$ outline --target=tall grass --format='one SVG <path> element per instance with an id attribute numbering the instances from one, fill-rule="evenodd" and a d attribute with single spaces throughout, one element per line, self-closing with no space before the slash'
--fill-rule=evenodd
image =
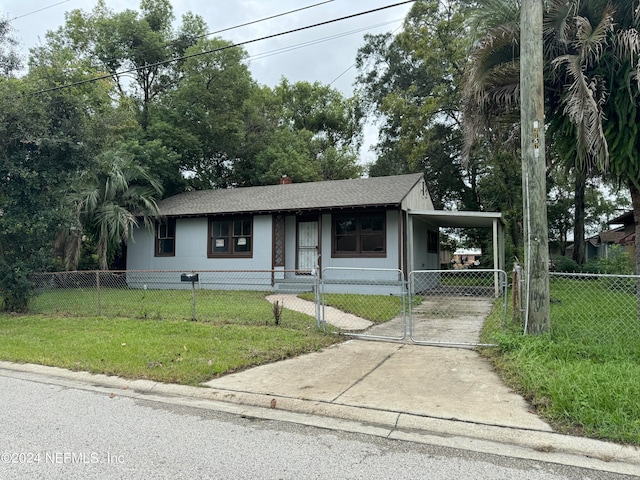
<path id="1" fill-rule="evenodd" d="M 637 299 L 634 295 L 611 289 L 607 283 L 595 280 L 562 279 L 551 283 L 551 334 L 536 337 L 522 335 L 520 327 L 515 326 L 505 334 L 488 322 L 483 335 L 499 345 L 497 349 L 486 349 L 482 352 L 491 359 L 505 381 L 530 401 L 533 407 L 559 431 L 636 445 L 640 445 L 640 329 L 640 321 L 637 317 Z"/>

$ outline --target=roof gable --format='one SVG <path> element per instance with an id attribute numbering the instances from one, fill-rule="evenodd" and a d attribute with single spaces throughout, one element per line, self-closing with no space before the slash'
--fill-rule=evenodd
<path id="1" fill-rule="evenodd" d="M 183 193 L 162 200 L 159 204 L 160 212 L 166 216 L 198 216 L 214 214 L 254 213 L 264 213 L 278 211 L 290 211 L 328 209 L 351 207 L 400 206 L 402 202 L 412 190 L 423 178 L 422 174 L 404 175 L 353 179 L 238 188 L 232 189 L 204 190 Z"/>

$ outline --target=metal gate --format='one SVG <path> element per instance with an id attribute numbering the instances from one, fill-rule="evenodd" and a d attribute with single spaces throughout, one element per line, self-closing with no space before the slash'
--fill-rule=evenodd
<path id="1" fill-rule="evenodd" d="M 504 322 L 506 318 L 507 276 L 504 271 L 475 269 L 465 270 L 428 270 L 411 272 L 406 283 L 402 271 L 394 269 L 341 268 L 330 267 L 323 269 L 317 298 L 318 323 L 339 333 L 357 338 L 394 341 L 404 341 L 423 345 L 480 346 L 480 332 L 485 321 L 496 307 L 500 309 L 499 321 Z"/>
<path id="2" fill-rule="evenodd" d="M 429 345 L 481 346 L 481 328 L 496 306 L 500 308 L 499 320 L 503 325 L 506 318 L 507 284 L 507 274 L 501 270 L 467 269 L 453 270 L 428 270 L 411 272 L 409 278 L 410 309 L 409 330 L 409 337 L 413 343 Z"/>
<path id="3" fill-rule="evenodd" d="M 351 268 L 328 267 L 322 270 L 319 300 L 320 323 L 340 333 L 354 337 L 383 340 L 404 340 L 406 336 L 407 302 L 408 296 L 403 271 L 395 269 Z"/>

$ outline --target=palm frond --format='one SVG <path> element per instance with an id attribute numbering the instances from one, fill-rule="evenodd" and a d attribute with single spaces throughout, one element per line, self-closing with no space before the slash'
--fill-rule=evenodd
<path id="1" fill-rule="evenodd" d="M 544 44 L 546 56 L 558 56 L 555 52 L 558 49 L 564 49 L 571 41 L 573 34 L 574 26 L 573 19 L 577 13 L 580 4 L 579 0 L 550 0 L 547 6 L 546 13 L 543 20 L 543 36 L 545 40 Z"/>
<path id="2" fill-rule="evenodd" d="M 608 148 L 602 125 L 603 115 L 603 105 L 606 100 L 606 91 L 597 77 L 589 78 L 584 74 L 580 55 L 565 55 L 555 59 L 552 63 L 553 68 L 565 68 L 572 82 L 568 85 L 567 92 L 563 99 L 564 111 L 575 126 L 577 152 L 579 161 L 587 167 L 597 166 L 603 170 L 607 168 L 609 160 Z"/>
<path id="3" fill-rule="evenodd" d="M 640 33 L 634 28 L 621 31 L 617 34 L 615 44 L 617 57 L 619 61 L 626 60 L 631 67 L 631 71 L 626 81 L 630 97 L 633 96 L 631 85 L 635 80 L 637 90 L 640 90 Z"/>
<path id="4" fill-rule="evenodd" d="M 613 11 L 611 7 L 606 6 L 598 23 L 594 28 L 588 18 L 580 16 L 576 16 L 574 20 L 576 24 L 576 36 L 574 44 L 578 51 L 584 68 L 590 67 L 597 63 L 602 56 L 604 50 L 608 43 L 609 36 L 613 29 L 614 24 Z"/>

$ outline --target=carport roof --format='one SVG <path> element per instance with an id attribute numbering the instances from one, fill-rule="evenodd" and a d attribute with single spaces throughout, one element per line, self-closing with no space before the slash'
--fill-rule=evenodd
<path id="1" fill-rule="evenodd" d="M 471 228 L 491 228 L 497 219 L 501 224 L 505 225 L 500 212 L 459 211 L 433 210 L 408 210 L 409 215 L 418 216 L 424 220 L 435 226 L 440 227 Z"/>

